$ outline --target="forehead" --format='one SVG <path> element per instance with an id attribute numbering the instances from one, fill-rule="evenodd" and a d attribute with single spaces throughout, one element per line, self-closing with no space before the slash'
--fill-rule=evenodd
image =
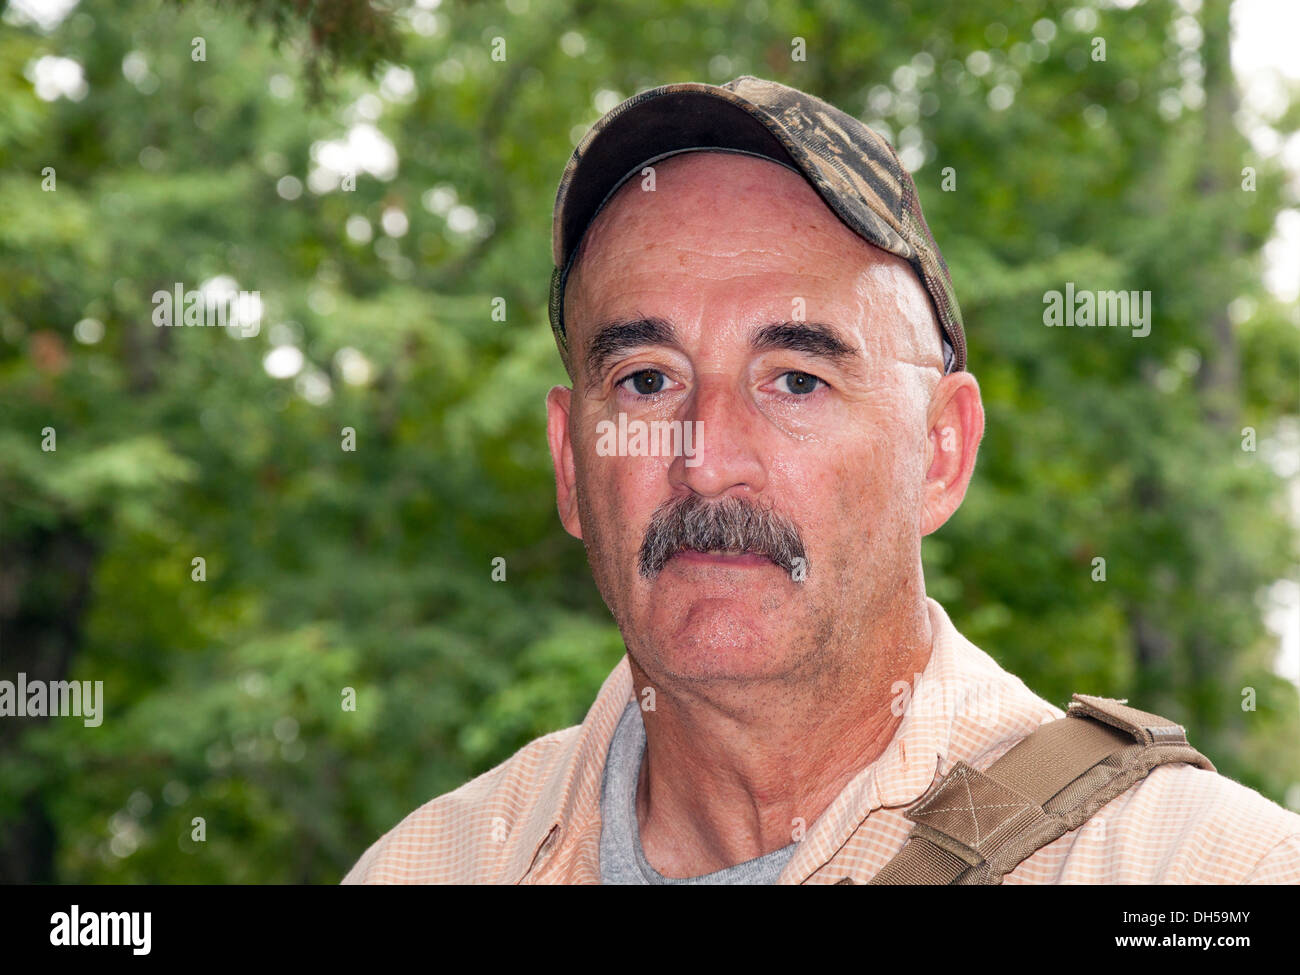
<path id="1" fill-rule="evenodd" d="M 675 303 L 687 314 L 702 312 L 790 317 L 792 297 L 806 298 L 809 317 L 839 317 L 838 325 L 855 333 L 865 329 L 869 317 L 929 321 L 928 301 L 906 262 L 865 242 L 837 218 L 807 181 L 781 164 L 751 156 L 703 151 L 672 156 L 656 165 L 652 192 L 638 174 L 627 182 L 597 216 L 584 237 L 566 288 L 565 321 L 575 353 L 583 347 L 587 331 L 605 319 L 637 313 L 673 318 Z"/>
<path id="2" fill-rule="evenodd" d="M 772 161 L 733 153 L 700 151 L 673 156 L 654 165 L 653 189 L 639 175 L 628 180 L 602 209 L 584 235 L 574 269 L 588 275 L 609 265 L 633 264 L 647 252 L 667 245 L 709 252 L 709 242 L 749 237 L 766 239 L 769 245 L 744 252 L 750 261 L 770 254 L 773 264 L 807 252 L 811 258 L 817 251 L 846 252 L 861 259 L 873 248 L 837 219 L 808 182 L 786 167 Z M 724 246 L 717 248 L 719 259 L 731 252 Z"/>

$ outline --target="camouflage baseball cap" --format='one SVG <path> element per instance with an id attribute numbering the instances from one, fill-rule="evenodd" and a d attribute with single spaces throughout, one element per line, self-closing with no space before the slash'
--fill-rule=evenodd
<path id="1" fill-rule="evenodd" d="M 573 260 L 588 226 L 621 186 L 646 166 L 678 153 L 703 150 L 736 152 L 773 160 L 805 178 L 840 220 L 869 243 L 908 261 L 929 294 L 943 332 L 945 374 L 966 368 L 966 347 L 963 324 L 948 269 L 923 217 L 914 182 L 889 143 L 865 124 L 818 98 L 779 83 L 746 75 L 719 86 L 691 82 L 666 85 L 639 93 L 616 106 L 595 123 L 572 154 L 558 187 L 553 218 L 553 259 L 548 316 L 563 360 L 572 375 L 563 314 L 564 291 Z"/>

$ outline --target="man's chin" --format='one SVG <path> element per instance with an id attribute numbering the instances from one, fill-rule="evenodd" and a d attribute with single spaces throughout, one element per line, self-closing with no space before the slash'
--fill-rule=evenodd
<path id="1" fill-rule="evenodd" d="M 725 625 L 737 630 L 752 627 L 780 628 L 803 599 L 802 583 L 793 581 L 790 573 L 763 555 L 685 551 L 675 554 L 648 584 L 648 601 L 658 632 L 685 635 L 683 628 L 694 630 L 702 626 L 707 631 L 720 631 Z"/>
<path id="2" fill-rule="evenodd" d="M 773 678 L 789 670 L 790 646 L 787 613 L 764 605 L 754 587 L 734 587 L 723 593 L 709 593 L 698 587 L 670 586 L 653 610 L 648 629 L 655 634 L 654 661 L 642 661 L 648 671 L 658 671 L 661 676 L 687 680 L 748 680 Z"/>

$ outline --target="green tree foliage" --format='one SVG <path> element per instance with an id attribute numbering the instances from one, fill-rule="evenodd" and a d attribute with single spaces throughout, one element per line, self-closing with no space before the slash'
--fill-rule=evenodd
<path id="1" fill-rule="evenodd" d="M 1074 690 L 1124 697 L 1180 718 L 1221 770 L 1280 800 L 1300 777 L 1297 689 L 1270 671 L 1275 642 L 1261 622 L 1260 591 L 1297 568 L 1280 479 L 1241 440 L 1248 425 L 1264 445 L 1295 418 L 1300 329 L 1260 285 L 1260 248 L 1286 195 L 1283 178 L 1234 128 L 1226 1 L 1206 0 L 1194 22 L 1200 41 L 1185 49 L 1188 13 L 1159 0 L 1121 11 L 1049 2 L 734 4 L 666 0 L 649 8 L 537 0 L 380 6 L 361 3 L 82 3 L 51 33 L 10 23 L 0 37 L 0 676 L 104 681 L 104 722 L 0 720 L 0 877 L 60 881 L 335 882 L 369 843 L 419 804 L 501 761 L 533 737 L 578 722 L 623 647 L 590 578 L 581 546 L 558 526 L 544 430 L 544 392 L 565 379 L 546 324 L 551 202 L 574 141 L 605 109 L 646 86 L 756 74 L 817 92 L 923 156 L 916 177 L 931 225 L 951 265 L 989 418 L 974 485 L 962 511 L 926 545 L 927 585 L 969 637 L 1058 705 Z M 242 339 L 221 328 L 155 328 L 151 295 L 225 276 L 263 299 L 262 331 Z M 1151 290 L 1151 333 L 1043 327 L 1043 294 L 1070 281 L 1082 288 Z M 311 176 L 349 137 L 392 142 L 396 163 L 356 172 L 355 190 Z M 84 68 L 84 97 L 39 98 L 30 67 L 43 56 L 71 58 Z M 266 368 L 290 346 L 304 357 L 297 376 L 276 379 Z M 1174 94 L 1197 70 L 1204 100 Z M 1256 191 L 1241 190 L 1244 166 L 1258 170 Z M 1243 687 L 1255 688 L 1258 710 L 1242 711 Z"/>

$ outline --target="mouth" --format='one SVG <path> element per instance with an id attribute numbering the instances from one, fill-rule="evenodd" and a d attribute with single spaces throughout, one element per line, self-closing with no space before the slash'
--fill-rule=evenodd
<path id="1" fill-rule="evenodd" d="M 678 551 L 672 558 L 691 563 L 724 566 L 731 568 L 757 567 L 774 565 L 775 563 L 765 555 L 750 552 L 714 549 L 707 552 L 689 548 Z"/>

